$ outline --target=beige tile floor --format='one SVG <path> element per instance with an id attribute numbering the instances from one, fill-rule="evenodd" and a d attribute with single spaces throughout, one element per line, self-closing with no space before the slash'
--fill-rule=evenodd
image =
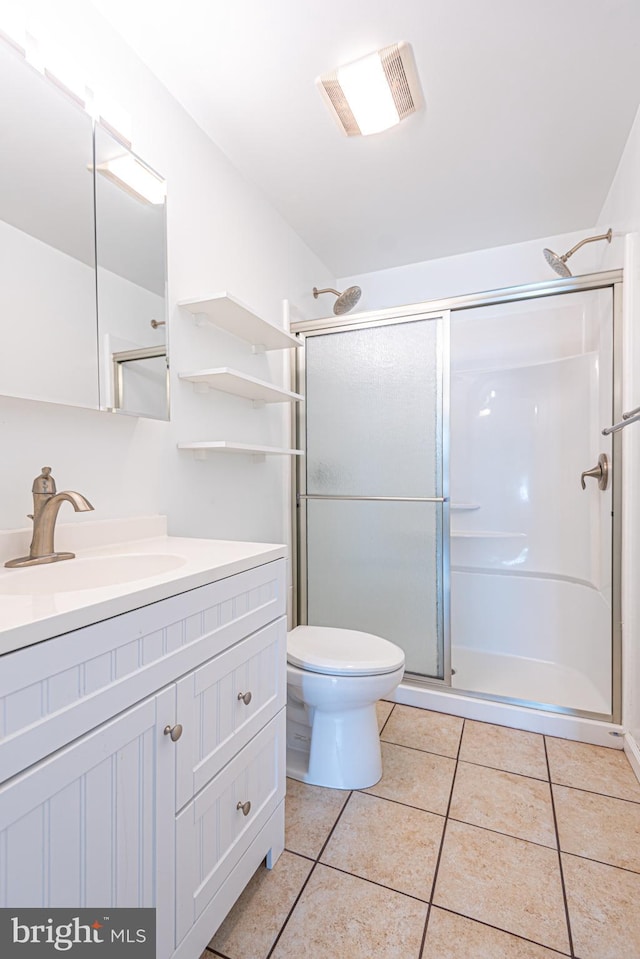
<path id="1" fill-rule="evenodd" d="M 383 780 L 370 789 L 352 792 L 324 789 L 288 780 L 286 808 L 286 849 L 272 872 L 261 866 L 203 955 L 203 959 L 362 959 L 589 959 L 640 959 L 640 786 L 622 752 L 534 734 L 399 705 L 378 703 L 384 770 Z"/>

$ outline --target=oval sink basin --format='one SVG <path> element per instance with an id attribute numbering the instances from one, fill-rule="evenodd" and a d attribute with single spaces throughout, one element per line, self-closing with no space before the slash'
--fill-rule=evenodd
<path id="1" fill-rule="evenodd" d="M 185 564 L 187 559 L 176 555 L 164 554 L 118 554 L 120 555 L 79 558 L 60 562 L 8 571 L 0 579 L 0 595 L 57 594 L 127 584 L 166 573 Z"/>

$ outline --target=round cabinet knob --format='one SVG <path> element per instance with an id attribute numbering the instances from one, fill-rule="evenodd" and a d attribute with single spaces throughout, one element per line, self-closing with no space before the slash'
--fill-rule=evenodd
<path id="1" fill-rule="evenodd" d="M 243 702 L 245 705 L 249 705 L 252 699 L 252 695 L 251 691 L 244 692 L 246 693 L 239 692 L 237 698 L 238 700 Z"/>
<path id="2" fill-rule="evenodd" d="M 179 724 L 172 726 L 168 724 L 163 731 L 165 735 L 169 735 L 173 742 L 177 742 L 180 738 L 182 734 L 183 730 L 183 726 Z"/>
<path id="3" fill-rule="evenodd" d="M 237 810 L 241 810 L 244 816 L 247 817 L 251 809 L 251 802 L 247 801 L 243 803 L 239 801 L 236 807 Z"/>

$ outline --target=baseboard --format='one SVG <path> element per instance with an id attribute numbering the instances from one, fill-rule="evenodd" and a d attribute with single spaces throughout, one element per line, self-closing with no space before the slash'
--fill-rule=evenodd
<path id="1" fill-rule="evenodd" d="M 556 737 L 569 739 L 611 748 L 626 748 L 623 741 L 624 731 L 622 726 L 604 721 L 589 719 L 567 714 L 552 712 L 478 698 L 458 693 L 441 691 L 403 682 L 389 699 L 397 703 L 455 715 L 468 719 L 512 727 Z M 638 755 L 640 763 L 640 747 L 636 746 Z"/>

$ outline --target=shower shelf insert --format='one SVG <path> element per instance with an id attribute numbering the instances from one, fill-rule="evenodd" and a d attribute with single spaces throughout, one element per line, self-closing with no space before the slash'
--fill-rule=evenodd
<path id="1" fill-rule="evenodd" d="M 251 454 L 258 459 L 268 455 L 290 455 L 294 456 L 303 455 L 303 450 L 264 446 L 224 441 L 200 441 L 177 443 L 178 449 L 193 451 L 196 459 L 205 459 L 209 453 L 220 453 Z"/>
<path id="2" fill-rule="evenodd" d="M 255 352 L 284 349 L 301 346 L 301 341 L 296 337 L 260 317 L 240 301 L 226 292 L 223 292 L 199 299 L 179 301 L 178 306 L 194 315 L 196 322 L 207 322 L 252 344 Z"/>
<path id="3" fill-rule="evenodd" d="M 301 401 L 304 397 L 300 394 L 293 392 L 227 367 L 210 369 L 177 374 L 179 379 L 192 382 L 196 392 L 207 392 L 212 389 L 249 399 L 257 403 L 293 403 Z"/>

